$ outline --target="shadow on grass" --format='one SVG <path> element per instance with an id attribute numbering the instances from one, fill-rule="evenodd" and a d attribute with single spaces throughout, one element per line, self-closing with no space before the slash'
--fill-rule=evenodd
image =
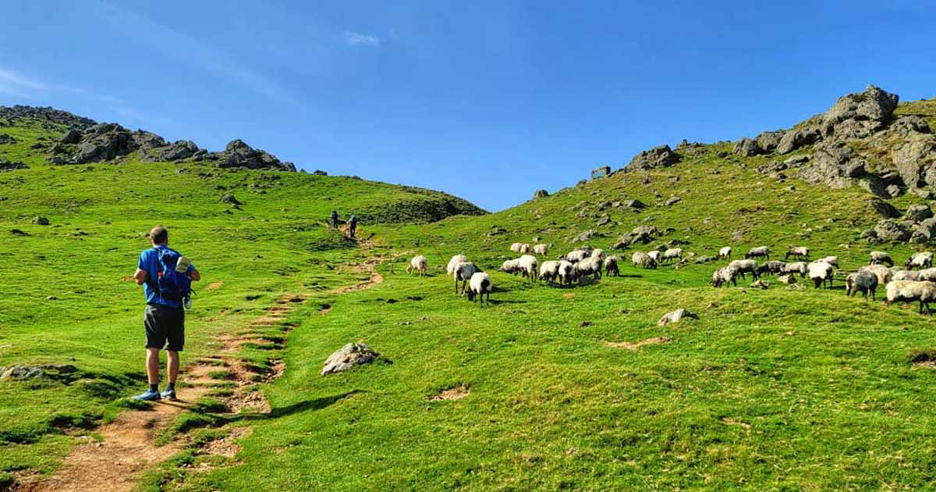
<path id="1" fill-rule="evenodd" d="M 302 401 L 282 407 L 273 408 L 269 414 L 245 414 L 237 416 L 231 419 L 232 421 L 241 420 L 263 420 L 279 418 L 311 410 L 322 410 L 340 401 L 360 393 L 365 393 L 365 390 L 354 390 L 344 393 L 331 396 L 307 400 Z"/>

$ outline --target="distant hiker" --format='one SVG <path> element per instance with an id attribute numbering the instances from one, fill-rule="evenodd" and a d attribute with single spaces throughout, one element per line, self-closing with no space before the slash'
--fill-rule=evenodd
<path id="1" fill-rule="evenodd" d="M 134 398 L 139 400 L 152 401 L 176 398 L 175 385 L 179 370 L 179 353 L 184 347 L 184 312 L 183 305 L 190 307 L 189 300 L 191 281 L 199 281 L 201 276 L 188 259 L 168 247 L 168 232 L 164 226 L 156 226 L 151 231 L 149 237 L 153 248 L 142 251 L 134 277 L 138 285 L 142 285 L 147 303 L 144 316 L 144 324 L 146 336 L 146 368 L 150 389 Z M 165 347 L 167 354 L 168 385 L 161 394 L 158 389 L 159 373 L 159 351 Z"/>
<path id="2" fill-rule="evenodd" d="M 355 234 L 357 225 L 357 221 L 356 216 L 352 214 L 352 215 L 348 222 L 349 227 L 350 237 L 352 240 L 355 236 Z"/>
<path id="3" fill-rule="evenodd" d="M 339 216 L 337 212 L 333 210 L 331 213 L 331 220 L 333 228 L 337 230 L 339 221 Z"/>

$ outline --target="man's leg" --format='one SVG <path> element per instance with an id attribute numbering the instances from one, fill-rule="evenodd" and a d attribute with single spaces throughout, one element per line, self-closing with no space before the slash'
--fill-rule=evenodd
<path id="1" fill-rule="evenodd" d="M 146 366 L 148 381 L 151 386 L 159 384 L 159 349 L 152 347 L 148 347 L 146 357 Z"/>
<path id="2" fill-rule="evenodd" d="M 169 384 L 174 385 L 177 379 L 179 371 L 180 364 L 179 353 L 173 350 L 166 350 L 168 358 L 167 363 L 167 368 L 168 380 Z"/>
<path id="3" fill-rule="evenodd" d="M 155 307 L 148 305 L 145 312 L 144 319 L 144 324 L 146 332 L 146 371 L 150 389 L 134 398 L 147 401 L 153 401 L 161 399 L 158 391 L 159 371 L 159 351 L 161 347 L 165 345 L 165 336 L 161 328 L 161 321 L 158 312 Z"/>
<path id="4" fill-rule="evenodd" d="M 183 350 L 184 344 L 184 311 L 182 308 L 174 309 L 167 308 L 166 312 L 167 318 L 167 338 L 168 344 L 166 350 L 168 358 L 167 365 L 168 382 L 165 390 L 161 393 L 161 397 L 172 400 L 176 399 L 175 385 L 179 371 L 180 363 L 179 352 Z"/>

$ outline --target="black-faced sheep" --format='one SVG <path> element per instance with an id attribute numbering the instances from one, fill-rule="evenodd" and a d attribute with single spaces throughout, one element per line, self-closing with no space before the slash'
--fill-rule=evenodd
<path id="1" fill-rule="evenodd" d="M 520 252 L 520 251 L 522 244 L 523 243 L 516 242 L 511 244 L 510 249 L 513 252 Z"/>
<path id="2" fill-rule="evenodd" d="M 543 262 L 540 268 L 539 275 L 540 280 L 544 280 L 548 282 L 554 282 L 557 278 L 560 261 L 549 260 Z"/>
<path id="3" fill-rule="evenodd" d="M 461 293 L 464 294 L 466 286 L 471 277 L 477 272 L 483 271 L 470 262 L 463 262 L 457 264 L 454 269 L 453 275 L 455 286 L 455 294 L 459 293 L 458 283 L 462 281 Z"/>
<path id="4" fill-rule="evenodd" d="M 878 285 L 878 280 L 877 276 L 870 272 L 865 271 L 849 274 L 846 278 L 846 294 L 849 296 L 854 296 L 856 292 L 861 292 L 863 297 L 867 298 L 870 293 L 872 301 L 875 297 L 875 292 Z"/>
<path id="5" fill-rule="evenodd" d="M 579 262 L 575 266 L 578 278 L 583 283 L 586 277 L 591 276 L 596 279 L 601 278 L 602 264 L 601 259 L 595 256 L 591 256 Z"/>
<path id="6" fill-rule="evenodd" d="M 758 258 L 770 259 L 770 249 L 766 246 L 762 246 L 758 247 L 752 248 L 745 254 L 745 259 Z"/>
<path id="7" fill-rule="evenodd" d="M 620 275 L 618 264 L 618 260 L 617 256 L 610 256 L 604 259 L 604 266 L 605 274 L 609 277 L 616 277 Z"/>
<path id="8" fill-rule="evenodd" d="M 891 277 L 892 281 L 907 281 L 905 280 L 915 281 L 922 280 L 918 277 L 920 277 L 920 272 L 908 270 L 898 270 L 894 271 Z"/>
<path id="9" fill-rule="evenodd" d="M 718 254 L 718 258 L 721 259 L 730 259 L 732 252 L 732 247 L 728 246 L 725 246 L 720 249 Z"/>
<path id="10" fill-rule="evenodd" d="M 834 269 L 830 264 L 820 261 L 808 263 L 807 268 L 809 278 L 813 281 L 815 288 L 819 288 L 824 286 L 827 281 L 830 289 L 833 284 Z"/>
<path id="11" fill-rule="evenodd" d="M 924 281 L 894 281 L 886 284 L 886 306 L 896 302 L 909 302 L 918 301 L 920 304 L 919 312 L 923 315 L 924 307 L 927 314 L 931 313 L 929 306 L 930 302 L 936 301 L 936 283 Z"/>
<path id="12" fill-rule="evenodd" d="M 470 278 L 468 290 L 468 297 L 469 301 L 473 301 L 475 296 L 477 296 L 480 302 L 480 306 L 484 307 L 484 295 L 487 294 L 487 304 L 490 305 L 490 294 L 492 290 L 492 285 L 491 280 L 488 274 L 483 272 L 475 272 Z"/>
<path id="13" fill-rule="evenodd" d="M 877 264 L 875 265 L 862 266 L 858 271 L 861 272 L 866 271 L 870 272 L 874 274 L 878 277 L 878 285 L 884 285 L 888 283 L 892 280 L 893 272 L 886 267 L 882 265 Z"/>
<path id="14" fill-rule="evenodd" d="M 524 243 L 522 244 L 521 244 L 518 252 L 522 254 L 528 254 L 532 249 L 533 248 L 529 245 L 531 244 Z"/>
<path id="15" fill-rule="evenodd" d="M 757 270 L 757 265 L 756 261 L 748 259 L 743 260 L 735 260 L 729 263 L 728 267 L 735 269 L 742 278 L 746 279 L 747 272 L 751 274 L 756 281 L 759 277 Z"/>
<path id="16" fill-rule="evenodd" d="M 632 254 L 631 260 L 634 266 L 641 267 L 645 269 L 655 269 L 657 266 L 657 262 L 651 257 L 647 253 L 638 251 Z"/>
<path id="17" fill-rule="evenodd" d="M 662 255 L 661 251 L 657 250 L 653 250 L 648 252 L 647 253 L 647 254 L 653 261 L 657 263 L 661 263 L 662 259 L 661 255 Z"/>
<path id="18" fill-rule="evenodd" d="M 885 264 L 889 267 L 893 266 L 893 261 L 888 253 L 880 251 L 872 251 L 870 254 L 870 258 L 869 265 L 881 264 Z"/>
<path id="19" fill-rule="evenodd" d="M 565 260 L 560 260 L 557 272 L 561 285 L 571 285 L 577 276 L 577 272 L 575 264 Z"/>
<path id="20" fill-rule="evenodd" d="M 933 252 L 917 252 L 905 261 L 905 267 L 911 270 L 914 268 L 924 269 L 932 267 L 933 256 Z"/>
<path id="21" fill-rule="evenodd" d="M 417 255 L 412 258 L 409 265 L 406 270 L 408 274 L 412 274 L 414 271 L 418 272 L 419 276 L 423 276 L 427 269 L 427 260 L 425 256 L 421 255 Z"/>
<path id="22" fill-rule="evenodd" d="M 452 275 L 455 269 L 459 263 L 468 262 L 468 258 L 463 254 L 459 254 L 452 257 L 448 263 L 446 270 L 448 275 Z"/>
<path id="23" fill-rule="evenodd" d="M 794 246 L 790 247 L 785 256 L 785 260 L 788 260 L 791 256 L 795 259 L 802 260 L 809 260 L 809 251 L 808 247 L 800 246 Z"/>

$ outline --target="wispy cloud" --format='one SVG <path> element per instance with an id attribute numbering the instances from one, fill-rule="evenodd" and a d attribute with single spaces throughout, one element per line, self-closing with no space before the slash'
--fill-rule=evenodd
<path id="1" fill-rule="evenodd" d="M 11 69 L 0 67 L 0 93 L 19 98 L 28 98 L 31 93 L 48 90 L 48 86 L 42 83 Z"/>
<path id="2" fill-rule="evenodd" d="M 363 46 L 376 48 L 380 47 L 381 42 L 380 38 L 374 35 L 365 34 L 351 31 L 345 31 L 343 34 L 346 43 L 351 46 Z"/>

